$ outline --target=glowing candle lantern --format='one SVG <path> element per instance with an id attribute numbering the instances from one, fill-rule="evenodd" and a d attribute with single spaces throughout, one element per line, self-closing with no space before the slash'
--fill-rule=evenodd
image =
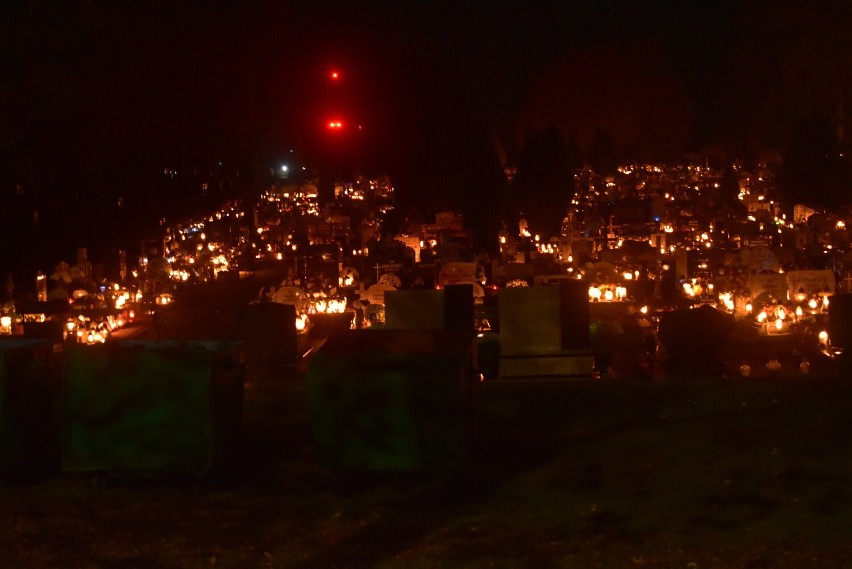
<path id="1" fill-rule="evenodd" d="M 37 300 L 41 302 L 47 301 L 47 284 L 46 275 L 42 271 L 38 271 L 36 277 Z"/>
<path id="2" fill-rule="evenodd" d="M 12 324 L 12 317 L 7 315 L 3 315 L 5 316 L 0 317 L 0 333 L 5 334 L 11 334 L 12 332 L 11 328 Z"/>

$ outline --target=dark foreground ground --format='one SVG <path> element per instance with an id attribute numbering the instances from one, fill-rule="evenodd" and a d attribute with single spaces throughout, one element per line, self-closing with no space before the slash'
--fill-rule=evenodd
<path id="1" fill-rule="evenodd" d="M 242 442 L 236 476 L 224 481 L 161 477 L 118 477 L 100 485 L 93 473 L 64 473 L 21 484 L 0 484 L 0 567 L 306 567 L 683 567 L 852 567 L 852 387 L 836 374 L 743 379 L 692 379 L 581 381 L 562 383 L 481 383 L 474 386 L 471 410 L 475 433 L 467 467 L 458 474 L 340 475 L 318 464 L 311 432 L 304 367 L 247 372 Z M 226 309 L 204 325 L 227 321 Z"/>

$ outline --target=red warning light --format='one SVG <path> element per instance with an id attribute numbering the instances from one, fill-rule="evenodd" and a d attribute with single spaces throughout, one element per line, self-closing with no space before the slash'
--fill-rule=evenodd
<path id="1" fill-rule="evenodd" d="M 338 120 L 332 120 L 328 122 L 327 126 L 329 129 L 333 129 L 337 130 L 342 129 L 343 125 L 342 121 Z"/>
<path id="2" fill-rule="evenodd" d="M 330 78 L 333 80 L 338 80 L 340 77 L 340 73 L 336 70 L 332 70 L 330 73 Z"/>

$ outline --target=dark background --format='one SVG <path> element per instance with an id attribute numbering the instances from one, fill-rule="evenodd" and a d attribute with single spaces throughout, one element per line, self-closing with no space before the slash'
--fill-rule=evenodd
<path id="1" fill-rule="evenodd" d="M 852 8 L 848 2 L 596 2 L 410 3 L 390 9 L 385 3 L 279 2 L 118 2 L 91 0 L 76 2 L 40 1 L 2 4 L 0 28 L 0 194 L 5 224 L 0 269 L 73 259 L 73 247 L 87 246 L 94 255 L 150 233 L 159 221 L 217 207 L 222 200 L 255 191 L 269 182 L 269 170 L 285 162 L 303 165 L 328 180 L 353 173 L 389 174 L 405 207 L 461 209 L 479 236 L 486 236 L 521 207 L 501 171 L 506 164 L 519 167 L 519 176 L 548 164 L 553 194 L 570 190 L 570 169 L 585 162 L 605 170 L 620 160 L 741 159 L 783 162 L 782 184 L 789 197 L 835 205 L 848 201 L 845 135 L 849 103 Z M 324 127 L 332 117 L 345 121 L 338 133 Z M 333 67 L 343 74 L 336 83 L 327 77 Z"/>

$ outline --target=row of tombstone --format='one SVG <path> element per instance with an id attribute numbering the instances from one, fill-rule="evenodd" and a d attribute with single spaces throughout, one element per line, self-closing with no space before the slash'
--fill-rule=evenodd
<path id="1" fill-rule="evenodd" d="M 564 278 L 553 286 L 504 288 L 499 295 L 500 349 L 500 377 L 504 379 L 537 378 L 592 377 L 592 360 L 589 350 L 589 312 L 586 288 L 582 283 Z M 453 330 L 467 331 L 473 338 L 476 292 L 471 284 L 447 285 L 440 290 L 428 289 L 382 290 L 381 300 L 384 306 L 384 328 L 402 331 L 430 331 Z M 246 336 L 249 364 L 292 365 L 299 359 L 301 348 L 294 324 L 297 311 L 304 309 L 305 300 L 301 291 L 295 292 L 286 287 L 276 291 L 275 302 L 257 302 L 249 306 Z M 330 328 L 319 332 L 329 334 L 335 331 Z M 352 338 L 357 331 L 346 331 Z"/>
<path id="2" fill-rule="evenodd" d="M 477 339 L 474 330 L 473 296 L 470 285 L 450 285 L 441 290 L 412 290 L 388 291 L 385 295 L 385 326 L 378 329 L 353 330 L 331 336 L 309 362 L 308 389 L 314 439 L 321 464 L 337 471 L 430 471 L 451 472 L 463 469 L 470 456 L 474 432 L 472 403 L 477 367 Z M 589 323 L 587 293 L 581 284 L 567 281 L 555 287 L 503 289 L 500 296 L 500 379 L 525 381 L 545 378 L 592 377 L 592 358 L 589 348 Z"/>

